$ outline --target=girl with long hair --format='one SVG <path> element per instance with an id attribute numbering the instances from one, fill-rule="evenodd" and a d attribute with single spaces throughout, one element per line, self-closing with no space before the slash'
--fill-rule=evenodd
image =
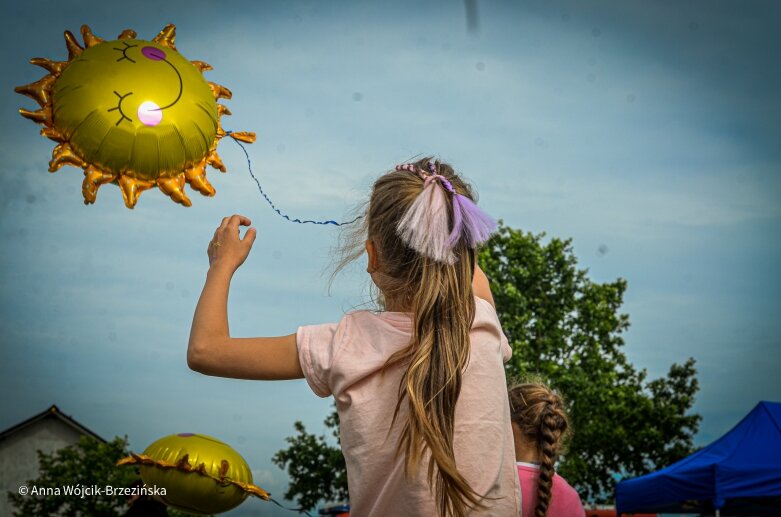
<path id="1" fill-rule="evenodd" d="M 486 277 L 476 264 L 476 247 L 488 238 L 496 223 L 476 206 L 471 188 L 446 164 L 426 159 L 397 167 L 375 181 L 362 222 L 342 248 L 342 265 L 367 253 L 369 275 L 379 291 L 380 311 L 350 311 L 337 323 L 303 326 L 286 337 L 230 338 L 227 320 L 228 287 L 233 273 L 245 261 L 257 234 L 251 227 L 241 239 L 238 227 L 252 224 L 245 216 L 224 218 L 209 246 L 210 270 L 194 316 L 188 351 L 189 367 L 207 375 L 266 380 L 304 378 L 318 397 L 333 396 L 340 419 L 340 440 L 346 463 L 352 516 L 462 516 L 467 515 L 520 516 L 520 497 L 503 364 L 512 353 L 501 328 Z"/>
<path id="2" fill-rule="evenodd" d="M 562 449 L 563 443 L 570 432 L 568 418 L 561 396 L 542 382 L 529 382 L 513 385 L 509 391 L 509 398 L 518 472 L 523 496 L 523 517 L 583 517 L 585 513 L 577 492 L 560 476 L 555 471 L 555 463 Z"/>

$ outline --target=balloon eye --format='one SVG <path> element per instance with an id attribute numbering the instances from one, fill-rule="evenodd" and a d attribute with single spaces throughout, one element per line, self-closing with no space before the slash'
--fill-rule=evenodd
<path id="1" fill-rule="evenodd" d="M 146 46 L 141 51 L 144 56 L 151 60 L 156 61 L 165 60 L 166 56 L 164 51 L 155 47 L 150 46 Z"/>
<path id="2" fill-rule="evenodd" d="M 139 106 L 137 114 L 140 121 L 147 126 L 155 126 L 159 124 L 163 117 L 162 111 L 158 105 L 151 101 L 145 101 Z"/>

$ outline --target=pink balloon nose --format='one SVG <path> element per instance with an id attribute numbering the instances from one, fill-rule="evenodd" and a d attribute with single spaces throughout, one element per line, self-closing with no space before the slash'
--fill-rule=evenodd
<path id="1" fill-rule="evenodd" d="M 142 49 L 142 54 L 150 60 L 157 61 L 163 60 L 167 57 L 164 51 L 155 47 L 147 46 Z"/>

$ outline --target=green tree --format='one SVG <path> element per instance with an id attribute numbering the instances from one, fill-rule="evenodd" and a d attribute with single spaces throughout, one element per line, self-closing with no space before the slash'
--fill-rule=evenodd
<path id="1" fill-rule="evenodd" d="M 82 436 L 76 444 L 46 454 L 38 451 L 40 477 L 26 482 L 26 487 L 52 488 L 70 486 L 92 487 L 97 486 L 129 487 L 141 478 L 135 468 L 115 466 L 118 460 L 129 455 L 126 438 L 116 437 L 112 441 L 104 443 L 90 436 Z M 128 499 L 123 495 L 100 495 L 80 497 L 75 495 L 62 495 L 22 496 L 15 492 L 8 492 L 9 499 L 16 510 L 13 516 L 20 517 L 34 515 L 65 515 L 97 517 L 123 515 L 128 509 Z M 191 514 L 168 508 L 169 517 L 187 517 Z"/>
<path id="2" fill-rule="evenodd" d="M 544 234 L 534 235 L 502 226 L 480 251 L 479 262 L 489 279 L 502 326 L 513 348 L 513 356 L 506 366 L 508 378 L 534 375 L 543 378 L 562 393 L 566 399 L 574 435 L 557 469 L 587 501 L 606 502 L 612 500 L 617 477 L 641 475 L 676 461 L 693 451 L 693 441 L 701 416 L 690 413 L 698 387 L 694 358 L 671 366 L 665 377 L 648 381 L 646 370 L 633 367 L 622 351 L 624 343 L 622 336 L 629 326 L 629 316 L 620 312 L 627 283 L 622 279 L 598 284 L 589 279 L 587 270 L 578 268 L 570 240 L 551 239 L 544 244 Z M 345 494 L 344 460 L 338 447 L 329 445 L 324 438 L 311 435 L 297 422 L 298 437 L 288 438 L 291 447 L 276 454 L 275 461 L 282 469 L 286 464 L 292 480 L 286 498 L 297 497 L 303 507 L 312 508 L 319 499 Z M 338 440 L 338 423 L 334 413 L 326 422 Z"/>
<path id="3" fill-rule="evenodd" d="M 278 451 L 273 458 L 273 462 L 280 468 L 288 471 L 290 483 L 284 498 L 296 501 L 300 508 L 311 511 L 319 501 L 343 501 L 348 499 L 345 461 L 339 446 L 339 424 L 337 412 L 333 411 L 326 419 L 324 423 L 327 428 L 331 429 L 337 445 L 330 445 L 325 435 L 316 436 L 307 432 L 304 425 L 298 420 L 294 425 L 297 435 L 285 439 L 291 447 Z"/>
<path id="4" fill-rule="evenodd" d="M 38 478 L 25 482 L 28 487 L 46 487 L 50 488 L 79 485 L 83 487 L 103 486 L 128 487 L 140 476 L 132 469 L 115 467 L 116 461 L 128 454 L 126 438 L 117 437 L 112 441 L 104 443 L 92 437 L 82 436 L 77 444 L 46 454 L 38 451 L 40 473 Z M 9 499 L 15 508 L 14 516 L 18 517 L 36 515 L 113 516 L 121 515 L 127 508 L 127 500 L 123 495 L 115 496 L 100 495 L 80 497 L 73 495 L 62 495 L 22 496 L 15 492 L 8 492 Z"/>
<path id="5" fill-rule="evenodd" d="M 629 326 L 629 316 L 620 312 L 627 283 L 622 279 L 604 283 L 592 282 L 586 269 L 579 269 L 569 240 L 552 239 L 543 244 L 544 234 L 534 235 L 502 226 L 480 253 L 479 262 L 489 278 L 502 326 L 513 348 L 513 357 L 506 366 L 509 378 L 534 374 L 540 375 L 559 390 L 566 399 L 574 435 L 558 468 L 564 477 L 577 488 L 582 497 L 594 502 L 605 502 L 612 499 L 617 476 L 635 476 L 649 472 L 678 460 L 693 451 L 693 441 L 701 416 L 690 413 L 698 387 L 694 358 L 671 366 L 667 376 L 649 381 L 645 369 L 635 369 L 623 352 L 623 334 Z"/>

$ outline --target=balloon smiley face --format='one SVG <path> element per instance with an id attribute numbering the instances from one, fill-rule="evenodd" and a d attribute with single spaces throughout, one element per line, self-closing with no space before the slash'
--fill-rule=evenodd
<path id="1" fill-rule="evenodd" d="M 179 85 L 179 90 L 175 99 L 167 105 L 162 107 L 150 100 L 143 101 L 139 106 L 137 112 L 138 120 L 143 124 L 149 126 L 156 126 L 163 120 L 163 110 L 172 108 L 181 99 L 183 91 L 183 83 L 182 76 L 173 64 L 166 59 L 166 55 L 164 50 L 150 45 L 145 45 L 141 50 L 141 55 L 150 60 L 155 61 L 162 61 L 171 66 L 172 70 L 176 73 Z M 117 123 L 118 126 L 122 121 L 133 122 L 122 110 L 122 101 L 134 93 L 133 91 L 123 94 L 119 94 L 115 89 L 114 93 L 118 98 L 118 105 L 107 111 L 119 110 L 121 116 Z M 114 50 L 122 51 L 122 57 L 118 58 L 117 63 L 126 60 L 134 64 L 138 62 L 128 56 L 127 51 L 134 48 L 139 48 L 138 44 L 133 45 L 126 41 L 122 41 L 123 47 L 115 47 Z"/>
<path id="2" fill-rule="evenodd" d="M 118 40 L 108 42 L 86 49 L 65 69 L 54 88 L 55 122 L 84 160 L 107 170 L 132 170 L 135 178 L 148 180 L 180 174 L 185 165 L 194 164 L 208 154 L 218 128 L 217 105 L 211 90 L 199 71 L 176 51 L 156 43 L 138 40 Z"/>
<path id="3" fill-rule="evenodd" d="M 143 190 L 156 186 L 175 201 L 186 206 L 192 204 L 183 189 L 186 182 L 205 195 L 214 195 L 214 189 L 206 178 L 206 165 L 225 171 L 216 149 L 219 139 L 227 135 L 220 126 L 220 116 L 231 113 L 217 99 L 232 97 L 228 89 L 205 80 L 202 73 L 211 68 L 207 63 L 186 60 L 174 47 L 175 27 L 169 24 L 153 41 L 137 40 L 133 31 L 124 31 L 117 40 L 105 41 L 93 35 L 87 26 L 82 26 L 85 46 L 79 45 L 71 33 L 65 32 L 70 57 L 66 63 L 37 58 L 31 61 L 49 70 L 50 74 L 39 81 L 16 90 L 39 101 L 42 109 L 35 112 L 20 110 L 21 114 L 45 126 L 42 133 L 57 142 L 50 165 L 52 172 L 67 164 L 81 167 L 86 171 L 82 189 L 85 203 L 93 203 L 100 185 L 112 182 L 120 185 L 126 206 L 132 208 Z M 232 137 L 247 142 L 255 141 L 253 133 L 230 133 Z"/>

